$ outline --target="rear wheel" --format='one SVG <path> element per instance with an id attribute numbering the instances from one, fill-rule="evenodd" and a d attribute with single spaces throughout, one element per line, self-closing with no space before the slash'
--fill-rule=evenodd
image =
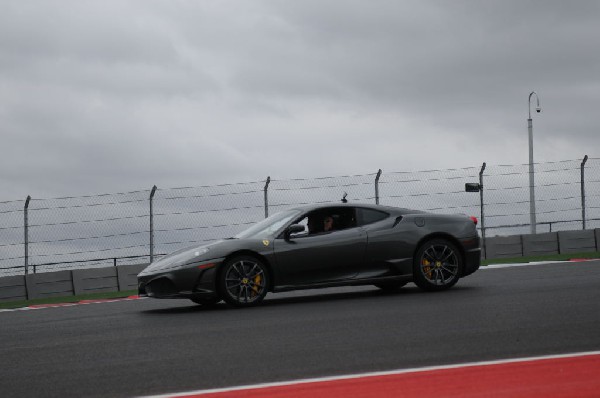
<path id="1" fill-rule="evenodd" d="M 456 284 L 459 279 L 463 265 L 463 260 L 461 254 L 455 245 L 446 239 L 433 239 L 422 244 L 417 252 L 413 262 L 413 269 L 414 281 L 420 288 L 430 291 L 446 290 Z"/>
<path id="2" fill-rule="evenodd" d="M 231 259 L 225 263 L 219 278 L 219 288 L 222 298 L 229 304 L 240 307 L 246 307 L 259 304 L 266 296 L 269 284 L 269 276 L 267 267 L 259 259 L 249 256 L 240 256 Z"/>

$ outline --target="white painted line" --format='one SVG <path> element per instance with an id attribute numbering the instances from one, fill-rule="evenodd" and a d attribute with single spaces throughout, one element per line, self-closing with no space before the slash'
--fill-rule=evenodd
<path id="1" fill-rule="evenodd" d="M 495 264 L 484 266 L 479 267 L 480 270 L 485 269 L 499 269 L 501 268 L 520 267 L 532 265 L 539 265 L 548 264 L 559 263 L 568 262 L 568 260 L 564 261 L 560 261 L 554 260 L 556 261 L 540 261 L 536 262 L 520 263 Z"/>
<path id="2" fill-rule="evenodd" d="M 7 309 L 0 309 L 0 313 L 4 312 L 8 312 L 23 311 L 30 310 L 33 308 L 25 307 L 19 307 L 21 308 Z"/>
<path id="3" fill-rule="evenodd" d="M 417 368 L 401 369 L 388 371 L 361 373 L 337 376 L 294 380 L 281 382 L 267 383 L 222 388 L 191 391 L 138 397 L 141 398 L 173 398 L 194 395 L 237 391 L 251 389 L 257 389 L 315 383 L 362 378 L 424 372 L 440 370 L 445 370 L 469 367 L 499 365 L 504 364 L 567 358 L 573 358 L 594 355 L 600 355 L 600 351 L 585 352 L 518 358 L 488 361 L 474 362 L 461 364 L 434 366 Z"/>
<path id="4" fill-rule="evenodd" d="M 531 265 L 557 264 L 564 263 L 575 263 L 600 260 L 596 258 L 592 258 L 588 259 L 580 259 L 575 261 L 573 260 L 560 260 L 546 261 L 542 261 L 523 263 L 517 263 L 495 264 L 484 266 L 482 266 L 478 269 L 496 269 L 514 267 L 519 267 Z"/>

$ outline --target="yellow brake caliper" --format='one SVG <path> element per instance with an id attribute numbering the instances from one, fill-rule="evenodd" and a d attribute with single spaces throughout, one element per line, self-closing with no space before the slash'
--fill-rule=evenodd
<path id="1" fill-rule="evenodd" d="M 432 270 L 431 263 L 426 259 L 422 259 L 422 264 L 424 273 L 426 274 L 427 278 L 431 279 L 432 275 Z"/>
<path id="2" fill-rule="evenodd" d="M 252 288 L 253 293 L 256 295 L 260 294 L 259 293 L 259 286 L 262 280 L 262 278 L 260 274 L 254 278 L 254 282 L 255 284 Z"/>

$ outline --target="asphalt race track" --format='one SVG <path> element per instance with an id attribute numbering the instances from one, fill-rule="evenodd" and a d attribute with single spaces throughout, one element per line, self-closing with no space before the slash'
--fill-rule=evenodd
<path id="1" fill-rule="evenodd" d="M 451 290 L 439 293 L 423 293 L 411 284 L 395 294 L 385 294 L 371 287 L 317 290 L 272 295 L 259 307 L 239 311 L 222 304 L 206 309 L 184 300 L 139 300 L 0 313 L 0 396 L 4 398 L 32 396 L 81 397 L 126 397 L 376 371 L 600 350 L 600 260 L 575 263 L 541 264 L 507 268 L 484 269 L 461 281 Z"/>

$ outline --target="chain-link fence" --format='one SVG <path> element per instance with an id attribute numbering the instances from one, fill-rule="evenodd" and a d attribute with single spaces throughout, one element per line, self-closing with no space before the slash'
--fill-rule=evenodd
<path id="1" fill-rule="evenodd" d="M 600 193 L 600 159 L 590 158 L 583 164 L 584 159 L 535 164 L 535 208 L 537 232 L 552 232 L 560 230 L 584 229 L 584 218 L 586 228 L 595 228 L 599 226 L 600 216 L 598 197 Z M 484 200 L 486 227 L 488 235 L 497 234 L 528 234 L 531 228 L 530 215 L 529 173 L 527 164 L 523 165 L 501 165 L 487 171 L 484 175 Z"/>
<path id="2" fill-rule="evenodd" d="M 377 172 L 359 175 L 280 180 L 268 178 L 253 182 L 164 189 L 158 188 L 124 193 L 0 202 L 0 276 L 75 268 L 101 267 L 145 262 L 183 247 L 232 236 L 268 215 L 293 206 L 314 203 L 338 203 L 346 195 L 350 203 L 375 203 L 440 213 L 462 213 L 479 217 L 482 236 L 525 234 L 530 232 L 529 164 L 513 165 L 477 166 L 459 169 L 433 170 L 406 172 Z M 535 195 L 537 233 L 600 227 L 600 158 L 588 158 L 584 164 L 583 159 L 535 164 Z M 465 183 L 482 183 L 483 189 L 480 193 L 465 192 Z"/>
<path id="3" fill-rule="evenodd" d="M 0 243 L 0 272 L 9 273 L 21 272 L 25 269 L 29 272 L 112 265 L 117 260 L 121 263 L 136 261 L 137 256 L 148 256 L 148 219 L 149 215 L 147 191 L 132 192 L 87 196 L 46 199 L 31 199 L 24 202 L 0 202 Z"/>

